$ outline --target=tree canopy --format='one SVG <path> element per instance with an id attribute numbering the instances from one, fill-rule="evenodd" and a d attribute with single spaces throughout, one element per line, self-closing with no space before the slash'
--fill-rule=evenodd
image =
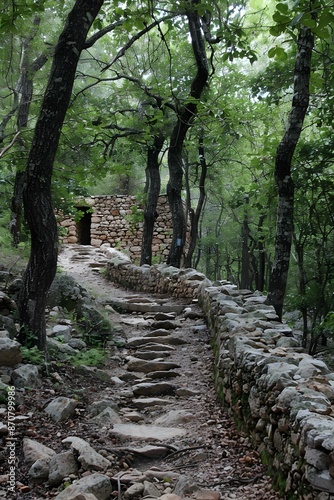
<path id="1" fill-rule="evenodd" d="M 219 1 L 179 0 L 158 2 L 105 0 L 101 4 L 82 45 L 57 145 L 52 174 L 52 204 L 67 211 L 78 194 L 135 194 L 146 202 L 142 263 L 151 263 L 150 236 L 155 218 L 155 204 L 158 193 L 167 191 L 174 225 L 170 264 L 196 267 L 213 279 L 227 278 L 242 287 L 265 291 L 281 316 L 284 307 L 299 308 L 304 321 L 305 343 L 310 331 L 314 333 L 333 307 L 333 134 L 333 2 L 326 0 L 307 2 L 273 1 L 266 4 L 257 0 L 228 3 Z M 59 37 L 69 23 L 69 16 L 80 0 L 10 2 L 0 9 L 0 37 L 1 57 L 0 96 L 3 105 L 0 120 L 1 193 L 4 201 L 0 214 L 0 240 L 5 241 L 9 223 L 17 243 L 28 237 L 19 230 L 21 194 L 35 141 L 34 132 L 59 44 Z M 187 223 L 191 226 L 190 241 L 185 238 Z M 295 110 L 303 108 L 302 116 Z"/>

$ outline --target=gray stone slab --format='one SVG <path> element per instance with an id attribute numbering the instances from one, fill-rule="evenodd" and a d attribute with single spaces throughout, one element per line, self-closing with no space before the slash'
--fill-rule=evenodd
<path id="1" fill-rule="evenodd" d="M 160 440 L 162 441 L 179 437 L 184 436 L 187 432 L 186 430 L 174 427 L 162 427 L 154 425 L 126 424 L 115 424 L 113 428 L 110 432 L 117 437 L 128 439 L 149 440 Z"/>

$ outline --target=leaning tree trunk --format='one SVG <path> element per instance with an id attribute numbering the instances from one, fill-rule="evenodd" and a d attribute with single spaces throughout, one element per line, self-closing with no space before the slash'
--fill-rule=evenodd
<path id="1" fill-rule="evenodd" d="M 293 155 L 301 133 L 304 120 L 309 104 L 309 89 L 312 51 L 314 44 L 314 37 L 309 27 L 302 26 L 299 31 L 298 42 L 298 49 L 294 73 L 294 95 L 287 129 L 277 149 L 275 167 L 275 177 L 278 190 L 278 202 L 275 247 L 275 255 L 270 277 L 268 295 L 268 302 L 273 305 L 279 318 L 282 318 L 284 300 L 287 282 L 293 231 L 294 185 L 291 175 L 291 167 Z"/>
<path id="2" fill-rule="evenodd" d="M 147 177 L 148 181 L 147 196 L 147 200 L 144 212 L 144 220 L 142 241 L 141 260 L 140 265 L 148 264 L 151 265 L 152 261 L 152 247 L 154 226 L 157 215 L 157 204 L 160 191 L 160 184 L 161 184 L 159 168 L 159 155 L 164 143 L 164 138 L 161 134 L 154 137 L 154 141 L 152 146 L 148 148 L 147 157 Z"/>
<path id="3" fill-rule="evenodd" d="M 31 248 L 30 257 L 25 274 L 19 303 L 20 327 L 19 341 L 25 345 L 29 341 L 40 349 L 45 349 L 46 342 L 45 321 L 45 314 L 46 296 L 55 275 L 57 264 L 57 251 L 58 245 L 57 226 L 51 199 L 51 184 L 53 164 L 59 141 L 62 126 L 69 103 L 75 76 L 78 61 L 91 25 L 103 4 L 104 0 L 77 0 L 68 17 L 67 22 L 56 46 L 53 62 L 49 79 L 42 104 L 39 117 L 36 124 L 34 136 L 26 168 L 26 178 L 23 193 L 24 210 L 31 234 Z"/>
<path id="4" fill-rule="evenodd" d="M 191 101 L 185 105 L 184 109 L 180 113 L 176 124 L 173 129 L 170 140 L 168 155 L 169 179 L 167 187 L 167 192 L 172 218 L 173 232 L 173 236 L 167 263 L 176 267 L 180 267 L 185 242 L 186 230 L 186 223 L 182 197 L 183 164 L 182 155 L 184 141 L 187 133 L 197 114 L 197 105 L 196 100 L 200 99 L 203 90 L 208 80 L 208 66 L 204 40 L 201 29 L 200 20 L 196 7 L 200 4 L 200 0 L 193 0 L 191 5 L 192 9 L 187 13 L 189 27 L 192 43 L 193 52 L 196 60 L 197 72 L 192 83 L 190 93 Z"/>

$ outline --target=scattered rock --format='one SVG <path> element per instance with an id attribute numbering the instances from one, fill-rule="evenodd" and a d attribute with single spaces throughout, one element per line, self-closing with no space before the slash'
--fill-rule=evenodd
<path id="1" fill-rule="evenodd" d="M 160 496 L 160 500 L 181 500 L 181 497 L 175 494 L 171 493 L 166 493 L 168 494 L 162 494 L 164 495 Z"/>
<path id="2" fill-rule="evenodd" d="M 111 465 L 110 461 L 105 458 L 97 452 L 91 447 L 89 443 L 82 439 L 74 436 L 70 436 L 61 441 L 64 443 L 70 443 L 71 448 L 78 452 L 78 460 L 84 470 L 105 470 Z"/>
<path id="3" fill-rule="evenodd" d="M 66 420 L 71 417 L 74 413 L 78 402 L 75 400 L 65 397 L 58 397 L 51 401 L 47 406 L 44 411 L 56 422 L 61 422 Z"/>
<path id="4" fill-rule="evenodd" d="M 68 345 L 74 349 L 79 350 L 79 351 L 86 348 L 87 346 L 86 341 L 85 343 L 82 339 L 76 338 L 72 338 L 68 341 Z"/>
<path id="5" fill-rule="evenodd" d="M 49 474 L 49 460 L 43 459 L 38 459 L 37 461 L 33 463 L 28 472 L 29 477 L 32 482 L 37 484 L 45 482 L 48 478 Z"/>
<path id="6" fill-rule="evenodd" d="M 59 325 L 61 324 L 54 326 L 53 328 L 50 336 L 53 337 L 63 337 L 64 340 L 67 344 L 71 337 L 71 327 L 67 325 Z"/>
<path id="7" fill-rule="evenodd" d="M 102 400 L 93 402 L 92 404 L 88 406 L 87 410 L 89 414 L 93 417 L 96 416 L 102 412 L 107 408 L 112 408 L 116 413 L 119 409 L 117 404 L 114 400 L 110 399 L 104 399 Z"/>
<path id="8" fill-rule="evenodd" d="M 179 496 L 184 497 L 193 493 L 197 491 L 199 488 L 195 481 L 187 476 L 182 474 L 178 478 L 174 488 L 174 493 Z"/>
<path id="9" fill-rule="evenodd" d="M 76 460 L 71 450 L 55 455 L 51 458 L 49 464 L 49 476 L 48 480 L 51 487 L 59 486 L 65 477 L 67 477 L 71 474 L 77 474 L 78 470 L 78 465 Z"/>
<path id="10" fill-rule="evenodd" d="M 137 497 L 138 496 L 142 494 L 144 490 L 144 484 L 143 484 L 139 482 L 137 483 L 135 483 L 128 488 L 124 493 L 124 497 L 128 499 L 129 498 Z"/>
<path id="11" fill-rule="evenodd" d="M 221 496 L 219 491 L 206 489 L 199 489 L 195 494 L 195 499 L 198 500 L 220 500 L 220 498 Z"/>
<path id="12" fill-rule="evenodd" d="M 88 476 L 82 478 L 77 481 L 69 486 L 55 497 L 55 500 L 82 500 L 79 495 L 93 494 L 97 500 L 109 500 L 112 490 L 109 478 L 104 475 L 95 473 Z M 84 500 L 90 500 L 89 497 L 84 497 Z"/>
<path id="13" fill-rule="evenodd" d="M 121 419 L 117 412 L 113 409 L 109 407 L 107 407 L 100 413 L 88 421 L 91 423 L 97 424 L 101 426 L 106 426 L 117 423 L 121 423 Z"/>
<path id="14" fill-rule="evenodd" d="M 143 497 L 148 497 L 146 496 L 155 497 L 160 497 L 161 493 L 159 489 L 152 483 L 148 481 L 144 481 L 144 484 Z"/>
<path id="15" fill-rule="evenodd" d="M 54 450 L 34 440 L 27 438 L 23 438 L 23 453 L 25 462 L 29 467 L 35 462 L 40 459 L 50 462 L 51 458 L 56 454 Z"/>

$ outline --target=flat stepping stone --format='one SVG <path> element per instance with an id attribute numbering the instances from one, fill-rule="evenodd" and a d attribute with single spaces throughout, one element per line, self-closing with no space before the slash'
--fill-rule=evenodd
<path id="1" fill-rule="evenodd" d="M 145 337 L 152 337 L 152 336 L 156 337 L 165 336 L 169 336 L 170 334 L 168 330 L 166 329 L 161 328 L 147 333 L 142 336 Z"/>
<path id="2" fill-rule="evenodd" d="M 179 425 L 185 423 L 186 423 L 195 419 L 195 415 L 191 413 L 187 410 L 179 409 L 175 409 L 177 410 L 172 410 L 167 413 L 166 414 L 159 417 L 155 420 L 155 424 L 158 425 L 168 426 L 173 425 Z"/>
<path id="3" fill-rule="evenodd" d="M 167 399 L 157 398 L 140 398 L 138 399 L 134 399 L 132 400 L 132 404 L 136 406 L 139 409 L 147 409 L 152 407 L 153 408 L 157 406 L 166 406 L 173 403 L 174 402 Z"/>
<path id="4" fill-rule="evenodd" d="M 129 348 L 142 346 L 146 344 L 147 343 L 159 343 L 173 345 L 182 345 L 188 343 L 185 341 L 177 337 L 169 336 L 165 336 L 167 337 L 161 336 L 163 337 L 134 337 L 128 340 L 127 345 Z"/>
<path id="5" fill-rule="evenodd" d="M 136 424 L 115 424 L 111 430 L 110 433 L 117 437 L 122 438 L 128 439 L 149 440 L 158 440 L 162 441 L 176 438 L 177 437 L 184 436 L 187 432 L 186 430 L 174 427 L 162 427 L 154 425 Z"/>
<path id="6" fill-rule="evenodd" d="M 155 383 L 146 382 L 140 383 L 136 385 L 132 386 L 132 390 L 135 396 L 141 395 L 145 396 L 164 395 L 171 395 L 175 394 L 177 387 L 174 385 L 167 382 L 159 382 Z"/>
<path id="7" fill-rule="evenodd" d="M 140 359 L 147 360 L 153 360 L 157 358 L 157 354 L 159 357 L 160 358 L 165 358 L 170 356 L 170 352 L 168 351 L 158 351 L 158 353 L 154 351 L 137 351 L 136 353 L 136 357 Z"/>
<path id="8" fill-rule="evenodd" d="M 140 317 L 124 317 L 126 318 L 122 318 L 122 323 L 127 325 L 138 326 L 146 326 L 150 323 L 147 322 L 147 319 Z"/>
<path id="9" fill-rule="evenodd" d="M 175 313 L 166 313 L 160 312 L 155 315 L 155 320 L 158 321 L 171 320 L 172 322 L 175 318 L 177 314 Z"/>
<path id="10" fill-rule="evenodd" d="M 172 312 L 181 313 L 184 309 L 184 305 L 170 305 L 154 303 L 131 303 L 127 301 L 109 300 L 108 304 L 112 306 L 113 308 L 127 312 L 157 312 L 155 313 L 161 312 L 168 313 Z"/>
<path id="11" fill-rule="evenodd" d="M 152 379 L 167 378 L 174 378 L 180 376 L 180 373 L 173 371 L 158 371 L 154 372 L 149 372 L 147 375 L 147 377 Z"/>
<path id="12" fill-rule="evenodd" d="M 166 456 L 170 451 L 169 449 L 163 446 L 145 445 L 147 446 L 139 447 L 131 447 L 127 448 L 127 451 L 138 454 L 146 458 L 154 459 L 165 458 Z"/>
<path id="13" fill-rule="evenodd" d="M 180 325 L 175 324 L 174 321 L 167 320 L 163 320 L 161 321 L 157 321 L 152 324 L 152 328 L 159 329 L 164 329 L 168 330 L 175 329 Z"/>
<path id="14" fill-rule="evenodd" d="M 149 361 L 150 360 L 139 359 L 135 357 L 130 357 L 129 361 L 127 364 L 127 371 L 131 371 L 147 373 L 158 371 L 166 371 L 173 370 L 181 366 L 177 364 L 172 362 L 161 361 L 157 359 Z"/>
<path id="15" fill-rule="evenodd" d="M 151 351 L 156 351 L 158 352 L 163 351 L 167 351 L 172 352 L 176 350 L 175 347 L 167 345 L 168 344 L 166 344 L 147 343 L 142 346 L 139 346 L 137 352 L 143 350 L 149 349 Z"/>

